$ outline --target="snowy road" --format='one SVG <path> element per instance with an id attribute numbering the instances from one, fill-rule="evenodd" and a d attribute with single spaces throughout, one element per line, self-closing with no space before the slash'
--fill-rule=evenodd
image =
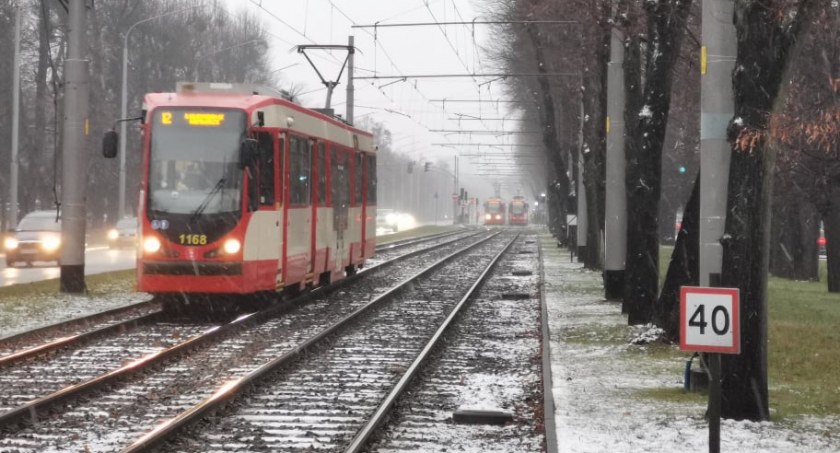
<path id="1" fill-rule="evenodd" d="M 87 247 L 85 258 L 85 274 L 89 275 L 113 271 L 131 269 L 135 267 L 135 249 L 110 249 L 105 246 Z M 0 260 L 0 287 L 60 277 L 60 268 L 54 263 L 37 263 L 32 267 L 7 267 L 4 260 Z"/>

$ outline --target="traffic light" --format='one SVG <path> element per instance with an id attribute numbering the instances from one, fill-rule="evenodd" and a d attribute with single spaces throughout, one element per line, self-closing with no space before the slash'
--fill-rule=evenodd
<path id="1" fill-rule="evenodd" d="M 427 172 L 429 171 L 431 163 L 430 162 L 426 162 L 425 164 L 424 162 L 424 171 Z"/>
<path id="2" fill-rule="evenodd" d="M 678 171 L 681 175 L 682 174 L 686 173 L 686 167 L 684 165 L 680 165 L 679 167 L 678 165 Z"/>
<path id="3" fill-rule="evenodd" d="M 414 162 L 412 161 L 413 162 L 409 162 L 407 168 L 407 173 L 411 174 L 412 173 L 413 173 Z"/>

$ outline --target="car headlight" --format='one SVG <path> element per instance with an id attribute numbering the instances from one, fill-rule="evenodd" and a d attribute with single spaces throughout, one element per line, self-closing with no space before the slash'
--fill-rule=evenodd
<path id="1" fill-rule="evenodd" d="M 490 220 L 492 217 L 492 215 L 490 214 L 486 214 L 485 217 L 486 220 Z"/>
<path id="2" fill-rule="evenodd" d="M 224 251 L 228 254 L 234 254 L 240 251 L 241 247 L 241 242 L 236 239 L 232 238 L 225 241 L 223 247 Z"/>
<path id="3" fill-rule="evenodd" d="M 393 214 L 390 214 L 386 215 L 386 222 L 390 224 L 393 224 L 398 222 L 398 218 L 397 215 Z"/>
<path id="4" fill-rule="evenodd" d="M 110 240 L 117 240 L 119 236 L 119 232 L 115 229 L 112 229 L 107 232 L 107 238 Z"/>
<path id="5" fill-rule="evenodd" d="M 161 246 L 160 240 L 155 237 L 147 237 L 143 243 L 143 248 L 146 253 L 155 253 L 160 250 Z"/>
<path id="6" fill-rule="evenodd" d="M 9 237 L 4 240 L 4 245 L 5 249 L 10 250 L 15 250 L 18 246 L 19 245 L 17 239 Z"/>
<path id="7" fill-rule="evenodd" d="M 42 246 L 46 251 L 54 251 L 58 249 L 61 243 L 60 237 L 56 236 L 49 236 L 44 239 Z"/>

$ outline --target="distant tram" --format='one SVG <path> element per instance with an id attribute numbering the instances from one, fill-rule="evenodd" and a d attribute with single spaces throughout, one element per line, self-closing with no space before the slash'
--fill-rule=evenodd
<path id="1" fill-rule="evenodd" d="M 528 205 L 523 196 L 514 196 L 513 200 L 509 204 L 509 208 L 508 213 L 509 217 L 508 222 L 511 225 L 528 225 L 529 218 L 528 217 Z"/>
<path id="2" fill-rule="evenodd" d="M 376 162 L 372 135 L 331 117 L 303 107 L 280 96 L 259 94 L 255 88 L 228 84 L 195 84 L 179 84 L 177 92 L 146 94 L 141 121 L 143 164 L 138 214 L 139 228 L 137 279 L 139 291 L 157 294 L 249 294 L 302 289 L 308 284 L 326 284 L 352 274 L 372 256 L 375 248 Z M 107 158 L 116 154 L 116 132 L 107 133 L 102 148 Z"/>
<path id="3" fill-rule="evenodd" d="M 506 212 L 506 206 L 503 200 L 497 197 L 490 197 L 484 204 L 484 225 L 504 225 L 506 220 L 505 210 Z"/>

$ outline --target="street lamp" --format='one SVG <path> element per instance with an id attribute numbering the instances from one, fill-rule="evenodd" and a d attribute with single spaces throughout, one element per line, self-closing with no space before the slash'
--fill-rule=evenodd
<path id="1" fill-rule="evenodd" d="M 121 112 L 120 119 L 127 119 L 127 87 L 128 53 L 128 41 L 130 34 L 138 25 L 174 14 L 200 7 L 200 4 L 162 14 L 141 20 L 135 23 L 129 27 L 124 36 L 122 74 L 121 103 Z M 127 126 L 126 121 L 120 121 L 120 144 L 119 196 L 118 219 L 125 217 L 125 197 L 126 175 L 126 158 Z"/>

